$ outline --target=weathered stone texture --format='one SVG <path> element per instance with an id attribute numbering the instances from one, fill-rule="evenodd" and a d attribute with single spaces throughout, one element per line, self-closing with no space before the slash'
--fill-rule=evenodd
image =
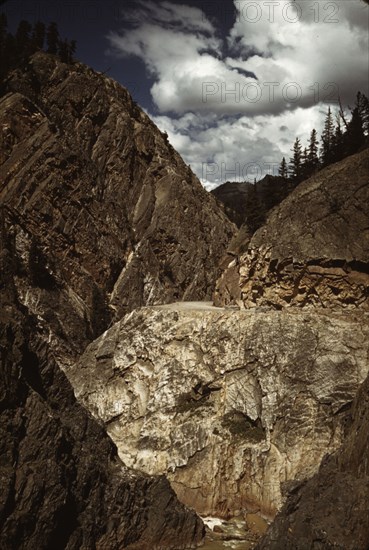
<path id="1" fill-rule="evenodd" d="M 40 52 L 32 57 L 26 69 L 12 73 L 7 82 L 7 94 L 0 99 L 0 124 L 2 128 L 0 151 L 0 203 L 6 206 L 19 230 L 17 236 L 17 253 L 22 263 L 17 282 L 22 301 L 37 315 L 53 317 L 45 322 L 52 327 L 52 338 L 78 353 L 83 350 L 88 341 L 100 334 L 114 318 L 118 319 L 134 307 L 183 299 L 210 299 L 218 272 L 218 263 L 235 229 L 211 195 L 204 190 L 196 177 L 149 118 L 132 100 L 128 92 L 114 81 L 80 64 L 65 65 L 52 56 Z M 29 280 L 29 250 L 37 251 L 44 273 Z"/>
<path id="2" fill-rule="evenodd" d="M 345 550 L 367 550 L 369 540 L 369 513 L 368 509 L 369 491 L 369 473 L 368 468 L 369 446 L 369 377 L 359 389 L 352 410 L 352 416 L 347 435 L 341 448 L 334 454 L 323 461 L 317 474 L 310 480 L 291 489 L 287 502 L 273 524 L 265 538 L 257 548 L 261 550 L 279 550 L 283 548 L 287 550 L 328 550 L 332 549 Z"/>
<path id="3" fill-rule="evenodd" d="M 291 306 L 305 306 L 331 308 L 358 308 L 369 309 L 369 148 L 323 170 L 297 187 L 269 216 L 266 224 L 253 235 L 244 254 L 229 258 L 230 268 L 225 270 L 217 284 L 215 299 L 217 305 L 235 302 L 246 308 L 264 305 L 279 309 Z"/>
<path id="4" fill-rule="evenodd" d="M 166 473 L 181 500 L 204 514 L 233 514 L 244 508 L 255 507 L 273 516 L 282 503 L 281 484 L 289 480 L 308 478 L 315 473 L 324 455 L 337 449 L 342 440 L 344 418 L 360 383 L 366 378 L 369 335 L 368 317 L 364 314 L 360 316 L 329 315 L 296 311 L 233 311 L 180 304 L 167 308 L 145 308 L 132 312 L 89 346 L 79 362 L 68 373 L 77 396 L 95 416 L 104 421 L 121 457 L 128 465 L 150 473 Z"/>
<path id="5" fill-rule="evenodd" d="M 0 546 L 2 550 L 44 550 L 48 549 L 73 550 L 119 550 L 123 548 L 138 550 L 195 548 L 204 535 L 202 523 L 195 513 L 181 506 L 165 477 L 154 478 L 129 470 L 118 457 L 116 448 L 101 425 L 76 401 L 71 386 L 53 358 L 48 345 L 48 335 L 41 322 L 19 303 L 13 277 L 15 258 L 14 251 L 3 243 L 9 238 L 9 232 L 0 231 L 0 467 Z"/>

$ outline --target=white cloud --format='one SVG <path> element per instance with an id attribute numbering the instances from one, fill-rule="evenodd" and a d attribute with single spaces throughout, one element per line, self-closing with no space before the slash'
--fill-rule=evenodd
<path id="1" fill-rule="evenodd" d="M 116 54 L 137 56 L 142 59 L 154 80 L 151 95 L 160 115 L 153 117 L 160 127 L 168 132 L 170 141 L 205 183 L 252 176 L 248 166 L 253 162 L 261 165 L 264 174 L 269 163 L 278 163 L 282 156 L 290 157 L 290 148 L 296 136 L 306 141 L 313 126 L 320 131 L 328 104 L 334 104 L 339 94 L 344 104 L 352 101 L 357 90 L 366 91 L 368 86 L 368 7 L 360 0 L 339 0 L 335 2 L 307 0 L 292 2 L 285 0 L 260 1 L 236 0 L 237 17 L 226 38 L 220 39 L 216 28 L 200 9 L 168 2 L 158 3 L 141 0 L 137 9 L 127 16 L 128 26 L 119 34 L 110 34 L 110 43 Z M 210 162 L 215 162 L 213 172 L 205 164 Z M 227 44 L 228 54 L 222 56 Z"/>
<path id="2" fill-rule="evenodd" d="M 360 0 L 343 0 L 336 2 L 315 2 L 308 0 L 293 3 L 288 0 L 274 0 L 274 10 L 268 5 L 273 2 L 260 2 L 259 10 L 249 11 L 248 6 L 257 3 L 246 0 L 240 0 L 235 4 L 239 7 L 237 20 L 230 33 L 229 44 L 237 44 L 238 51 L 243 48 L 245 56 L 252 48 L 259 52 L 241 62 L 238 58 L 234 63 L 255 73 L 262 86 L 273 81 L 280 83 L 275 88 L 275 96 L 268 112 L 277 112 L 288 106 L 288 97 L 294 96 L 294 86 L 289 84 L 296 83 L 296 89 L 300 90 L 301 97 L 294 105 L 299 106 L 310 106 L 320 101 L 328 103 L 337 98 L 339 93 L 344 102 L 351 100 L 353 91 L 367 89 L 368 77 L 368 29 L 363 22 L 363 13 L 368 18 L 368 7 Z M 267 92 L 260 103 L 267 109 Z M 257 17 L 261 18 L 256 22 L 251 21 Z"/>
<path id="3" fill-rule="evenodd" d="M 314 126 L 320 134 L 325 118 L 320 106 L 313 106 L 307 109 L 302 108 L 277 115 L 271 119 L 269 115 L 262 115 L 251 118 L 244 116 L 233 118 L 226 117 L 219 119 L 209 116 L 205 117 L 191 113 L 175 119 L 167 116 L 157 116 L 152 118 L 160 129 L 167 132 L 170 141 L 207 187 L 211 184 L 219 184 L 226 180 L 239 181 L 259 179 L 267 173 L 277 174 L 280 161 L 284 155 L 288 162 L 292 154 L 290 150 L 294 140 L 298 135 L 305 147 Z"/>

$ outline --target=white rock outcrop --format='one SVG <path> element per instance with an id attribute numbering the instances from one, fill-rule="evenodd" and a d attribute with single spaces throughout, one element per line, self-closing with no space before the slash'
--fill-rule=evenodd
<path id="1" fill-rule="evenodd" d="M 104 423 L 117 446 L 121 457 L 127 465 L 151 474 L 166 474 L 181 500 L 203 514 L 232 515 L 243 509 L 258 509 L 273 516 L 283 502 L 283 482 L 309 477 L 316 472 L 324 455 L 336 449 L 342 441 L 345 421 L 351 401 L 368 372 L 369 316 L 365 312 L 359 315 L 296 310 L 272 311 L 263 310 L 233 311 L 196 305 L 188 307 L 180 306 L 136 309 L 89 346 L 79 362 L 68 373 L 77 397 Z"/>

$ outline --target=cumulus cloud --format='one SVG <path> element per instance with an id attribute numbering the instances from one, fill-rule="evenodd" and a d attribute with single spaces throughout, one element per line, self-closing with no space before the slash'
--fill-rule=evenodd
<path id="1" fill-rule="evenodd" d="M 320 131 L 327 106 L 337 104 L 338 95 L 344 104 L 351 102 L 357 90 L 366 91 L 368 86 L 368 8 L 361 0 L 311 1 L 272 0 L 265 1 L 234 0 L 236 16 L 232 27 L 222 36 L 215 24 L 198 8 L 164 1 L 157 4 L 149 0 L 139 0 L 136 9 L 125 15 L 126 24 L 120 33 L 111 33 L 109 39 L 112 50 L 118 56 L 136 56 L 143 61 L 153 80 L 151 95 L 158 112 L 153 117 L 161 129 L 166 130 L 172 143 L 206 184 L 214 184 L 229 179 L 244 179 L 245 169 L 250 180 L 251 170 L 243 168 L 253 162 L 263 166 L 262 174 L 257 170 L 256 177 L 272 171 L 267 166 L 279 162 L 282 155 L 290 157 L 290 146 L 297 135 L 306 141 L 313 126 Z M 216 166 L 213 171 L 207 166 L 212 162 Z"/>
<path id="2" fill-rule="evenodd" d="M 321 133 L 324 116 L 320 106 L 314 106 L 309 108 L 286 112 L 276 116 L 271 120 L 269 115 L 262 115 L 251 118 L 246 116 L 218 119 L 212 115 L 202 116 L 190 113 L 178 118 L 166 116 L 154 116 L 153 120 L 162 131 L 166 131 L 171 142 L 198 176 L 205 187 L 209 189 L 225 181 L 249 181 L 258 180 L 268 173 L 277 175 L 281 157 L 286 155 L 287 161 L 292 154 L 290 148 L 296 136 L 301 137 L 303 144 L 307 141 L 314 126 Z"/>
<path id="3" fill-rule="evenodd" d="M 368 16 L 368 8 L 359 0 L 344 0 L 333 2 L 316 2 L 308 0 L 294 2 L 277 0 L 257 3 L 246 0 L 239 0 L 237 21 L 231 30 L 228 40 L 230 45 L 237 44 L 237 51 L 241 51 L 245 55 L 232 60 L 233 66 L 239 66 L 254 72 L 262 86 L 267 89 L 258 105 L 267 108 L 268 92 L 274 88 L 274 93 L 269 108 L 269 112 L 279 112 L 286 108 L 308 107 L 318 102 L 333 103 L 340 96 L 344 102 L 351 101 L 353 90 L 366 89 L 368 77 L 368 36 L 367 21 L 363 24 Z M 257 52 L 249 56 L 250 50 Z M 255 6 L 254 11 L 250 7 Z"/>

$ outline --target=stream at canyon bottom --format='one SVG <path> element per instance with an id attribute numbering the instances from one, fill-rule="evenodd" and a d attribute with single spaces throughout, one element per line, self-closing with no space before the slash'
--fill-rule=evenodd
<path id="1" fill-rule="evenodd" d="M 202 518 L 207 528 L 204 546 L 201 547 L 202 550 L 252 550 L 258 541 L 265 532 L 268 526 L 267 521 L 257 514 L 247 514 L 246 517 L 242 516 L 224 520 L 217 518 L 208 517 Z"/>

